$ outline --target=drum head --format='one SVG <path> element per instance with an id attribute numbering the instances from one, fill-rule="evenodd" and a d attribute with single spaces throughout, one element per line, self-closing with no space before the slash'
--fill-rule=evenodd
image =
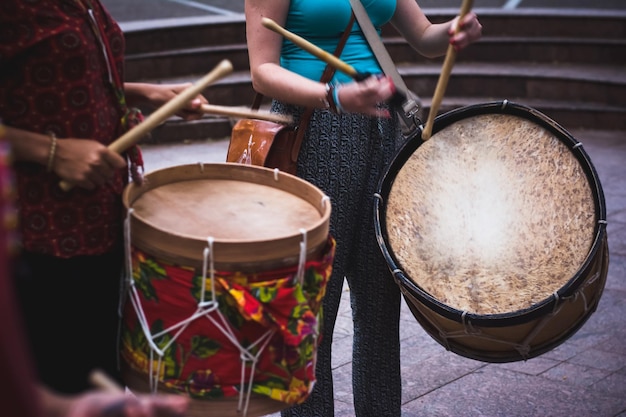
<path id="1" fill-rule="evenodd" d="M 205 164 L 178 166 L 155 171 L 146 176 L 146 185 L 131 184 L 124 192 L 124 202 L 127 208 L 132 210 L 131 240 L 134 245 L 147 252 L 174 263 L 195 266 L 201 264 L 203 251 L 209 239 L 214 240 L 214 259 L 218 266 L 226 269 L 273 268 L 296 263 L 300 253 L 300 244 L 305 238 L 308 254 L 316 254 L 327 243 L 330 202 L 321 191 L 309 183 L 291 175 L 256 166 L 229 163 L 225 164 Z"/>
<path id="2" fill-rule="evenodd" d="M 553 122 L 529 108 L 511 103 L 501 109 L 501 102 L 460 109 L 437 118 L 431 139 L 425 142 L 418 139 L 404 147 L 381 181 L 380 190 L 382 201 L 376 208 L 375 219 L 381 235 L 381 247 L 392 270 L 400 271 L 426 302 L 458 321 L 461 314 L 476 318 L 491 316 L 513 317 L 521 311 L 535 310 L 548 302 L 555 293 L 565 294 L 584 270 L 600 237 L 599 221 L 605 218 L 603 196 L 594 171 L 579 143 Z"/>

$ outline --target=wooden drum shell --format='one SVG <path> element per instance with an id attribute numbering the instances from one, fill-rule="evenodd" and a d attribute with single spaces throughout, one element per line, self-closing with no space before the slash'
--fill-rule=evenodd
<path id="1" fill-rule="evenodd" d="M 420 207 L 409 209 L 399 214 L 397 207 L 389 207 L 390 202 L 397 192 L 393 188 L 400 172 L 426 142 L 417 137 L 406 143 L 380 180 L 374 211 L 374 219 L 379 246 L 414 316 L 430 336 L 447 349 L 462 356 L 486 362 L 509 362 L 528 359 L 544 353 L 561 344 L 576 332 L 596 309 L 606 281 L 609 257 L 606 230 L 606 211 L 603 191 L 595 169 L 580 143 L 553 120 L 529 107 L 505 101 L 466 106 L 436 117 L 431 141 L 438 141 L 437 133 L 473 118 L 492 117 L 532 124 L 547 135 L 558 139 L 561 147 L 565 146 L 576 160 L 588 186 L 593 213 L 586 214 L 593 219 L 592 228 L 582 245 L 586 251 L 580 255 L 581 260 L 573 274 L 563 277 L 563 284 L 543 297 L 523 307 L 504 311 L 477 312 L 448 303 L 425 289 L 424 285 L 409 272 L 406 250 L 391 243 L 391 229 L 407 223 L 407 217 L 429 211 Z M 428 250 L 429 241 L 414 243 L 415 251 Z M 516 136 L 513 125 L 503 136 Z M 396 222 L 392 216 L 404 216 L 404 220 Z M 400 190 L 409 196 L 416 190 Z M 428 177 L 429 172 L 410 173 Z M 511 167 L 511 172 L 518 172 L 516 167 Z M 445 252 L 447 248 L 439 248 L 439 252 Z M 524 239 L 532 239 L 532 234 Z"/>
<path id="2" fill-rule="evenodd" d="M 296 176 L 262 167 L 233 163 L 213 163 L 176 166 L 147 173 L 144 185 L 131 184 L 124 190 L 123 203 L 129 214 L 129 231 L 127 244 L 157 260 L 192 270 L 197 275 L 202 275 L 209 236 L 213 239 L 211 253 L 214 268 L 221 274 L 261 276 L 279 271 L 296 269 L 301 261 L 301 246 L 306 235 L 306 261 L 317 262 L 329 256 L 329 226 L 331 202 L 321 190 Z M 220 398 L 190 398 L 189 415 L 194 417 L 207 416 L 233 417 L 245 415 L 238 408 L 239 397 L 224 396 Z M 135 353 L 122 345 L 122 375 L 130 389 L 142 392 L 151 392 L 150 375 L 138 369 L 123 356 Z M 250 417 L 266 415 L 287 408 L 289 404 L 252 392 L 246 416 Z M 165 307 L 172 308 L 173 301 L 161 300 L 155 305 L 144 298 L 146 312 L 145 317 L 164 315 Z M 123 330 L 128 330 L 128 323 L 138 327 L 138 314 L 127 300 L 123 322 Z M 169 388 L 159 379 L 155 388 L 160 392 L 187 394 Z M 176 307 L 180 310 L 197 308 L 194 303 Z M 234 306 L 219 306 L 221 312 L 224 307 L 233 310 Z M 273 354 L 268 350 L 262 358 L 269 357 Z M 202 329 L 208 329 L 211 325 L 205 324 Z M 185 332 L 190 333 L 191 323 Z"/>

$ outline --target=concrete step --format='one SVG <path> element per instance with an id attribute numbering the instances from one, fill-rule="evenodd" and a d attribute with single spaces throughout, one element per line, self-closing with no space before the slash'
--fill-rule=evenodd
<path id="1" fill-rule="evenodd" d="M 600 104 L 584 103 L 573 105 L 569 102 L 564 103 L 552 101 L 538 100 L 509 97 L 483 97 L 446 97 L 440 105 L 438 114 L 442 114 L 448 111 L 466 106 L 496 101 L 507 100 L 525 105 L 542 113 L 568 131 L 584 129 L 589 130 L 626 131 L 626 108 L 620 107 L 613 107 Z M 229 137 L 235 120 L 220 116 L 208 115 L 201 120 L 192 122 L 186 122 L 177 117 L 173 117 L 153 131 L 150 136 L 143 139 L 142 143 L 158 144 L 211 139 L 218 140 Z M 431 99 L 422 99 L 422 115 L 424 122 L 430 111 Z"/>
<path id="2" fill-rule="evenodd" d="M 562 102 L 589 102 L 621 107 L 626 107 L 626 66 L 518 63 L 469 63 L 460 61 L 455 64 L 449 79 L 446 94 L 451 96 L 486 97 L 513 97 L 527 99 L 552 100 Z M 205 92 L 210 101 L 220 105 L 245 106 L 250 104 L 254 95 L 248 71 L 237 71 L 211 85 Z M 408 87 L 420 96 L 427 97 L 433 94 L 441 72 L 441 63 L 434 63 L 424 64 L 399 64 L 398 69 Z M 146 80 L 153 82 L 193 82 L 204 74 L 187 75 L 189 76 Z M 216 63 L 211 62 L 206 69 L 211 70 Z"/>
<path id="3" fill-rule="evenodd" d="M 445 111 L 465 105 L 505 99 L 528 104 L 569 128 L 626 130 L 626 13 L 610 11 L 534 9 L 520 9 L 510 13 L 501 9 L 476 9 L 485 29 L 481 41 L 458 54 L 440 110 Z M 131 23 L 123 24 L 127 42 L 126 78 L 131 81 L 170 82 L 193 82 L 208 72 L 221 60 L 229 59 L 236 71 L 207 88 L 204 93 L 211 103 L 228 106 L 249 106 L 255 94 L 251 86 L 243 16 L 222 16 Z M 383 39 L 408 87 L 421 96 L 426 112 L 440 74 L 443 58 L 432 60 L 421 58 L 390 25 L 383 29 Z M 220 138 L 230 134 L 231 121 L 226 118 L 209 116 L 198 122 L 186 123 L 174 118 L 155 131 L 150 140 L 156 142 L 184 139 Z M 426 10 L 434 22 L 449 20 L 458 12 L 451 9 Z"/>
<path id="4" fill-rule="evenodd" d="M 535 9 L 522 9 L 511 13 L 498 9 L 479 9 L 479 14 L 484 27 L 484 35 L 481 41 L 461 54 L 464 60 L 483 62 L 568 62 L 580 64 L 607 64 L 614 65 L 626 63 L 626 13 L 598 11 Z M 164 21 L 134 22 L 122 24 L 126 37 L 127 64 L 126 77 L 130 80 L 153 79 L 202 72 L 208 64 L 228 57 L 238 70 L 249 69 L 245 36 L 245 22 L 242 16 L 191 18 Z M 383 31 L 383 38 L 395 62 L 425 63 L 429 62 L 418 54 L 400 37 L 393 27 L 387 25 Z M 437 9 L 429 12 L 429 17 L 434 21 L 444 21 L 450 19 L 457 11 L 445 9 Z"/>
<path id="5" fill-rule="evenodd" d="M 597 65 L 605 63 L 611 65 L 626 65 L 626 38 L 618 39 L 590 38 L 549 37 L 541 38 L 533 37 L 493 36 L 483 36 L 480 41 L 457 54 L 457 60 L 467 62 L 496 63 L 525 62 L 544 63 L 568 63 L 586 65 Z M 395 64 L 410 63 L 428 63 L 433 61 L 420 55 L 400 37 L 385 38 L 385 44 Z"/>
<path id="6" fill-rule="evenodd" d="M 599 39 L 626 39 L 626 12 L 616 10 L 612 11 L 572 9 L 518 9 L 510 11 L 499 8 L 479 8 L 475 10 L 479 15 L 484 28 L 482 33 L 486 37 L 515 37 Z M 124 22 L 120 24 L 125 33 L 127 53 L 132 54 L 221 45 L 245 43 L 245 20 L 242 14 L 232 16 L 202 16 L 186 18 Z M 424 9 L 430 19 L 434 22 L 446 21 L 452 18 L 459 9 Z M 397 31 L 390 25 L 383 27 L 383 37 L 398 37 Z"/>
<path id="7" fill-rule="evenodd" d="M 626 71 L 626 39 L 590 39 L 568 38 L 548 38 L 539 40 L 535 38 L 518 38 L 506 37 L 494 38 L 486 37 L 476 44 L 458 54 L 457 62 L 469 62 L 504 64 L 515 62 L 545 64 L 599 65 L 622 66 Z M 225 45 L 215 45 L 181 49 L 128 54 L 126 60 L 126 79 L 133 81 L 174 77 L 200 73 L 209 69 L 209 65 L 224 59 L 230 60 L 236 70 L 250 70 L 246 43 Z M 388 38 L 385 43 L 393 60 L 397 65 L 418 64 L 432 64 L 440 61 L 425 58 L 418 54 L 405 42 L 399 38 Z"/>

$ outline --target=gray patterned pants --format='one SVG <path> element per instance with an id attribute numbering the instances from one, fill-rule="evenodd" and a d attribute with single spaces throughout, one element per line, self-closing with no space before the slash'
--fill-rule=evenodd
<path id="1" fill-rule="evenodd" d="M 396 119 L 381 119 L 349 114 L 337 116 L 327 111 L 318 110 L 313 115 L 299 155 L 298 176 L 319 187 L 330 197 L 332 205 L 330 229 L 338 244 L 332 274 L 323 305 L 323 336 L 318 352 L 316 375 L 317 381 L 312 393 L 305 403 L 282 412 L 282 417 L 297 416 L 333 417 L 334 413 L 333 382 L 331 367 L 331 353 L 332 337 L 345 277 L 349 285 L 354 328 L 352 371 L 355 412 L 358 417 L 400 416 L 401 395 L 399 328 L 400 294 L 377 244 L 374 228 L 374 195 L 380 178 L 401 144 L 401 136 Z M 301 109 L 274 102 L 273 111 L 299 116 Z"/>

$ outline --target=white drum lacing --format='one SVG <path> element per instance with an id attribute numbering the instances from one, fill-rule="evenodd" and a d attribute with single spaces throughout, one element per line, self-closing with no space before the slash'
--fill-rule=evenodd
<path id="1" fill-rule="evenodd" d="M 252 389 L 253 380 L 258 360 L 277 330 L 271 329 L 266 332 L 247 348 L 243 347 L 237 339 L 232 328 L 220 310 L 215 290 L 215 275 L 213 249 L 214 237 L 207 237 L 207 246 L 203 251 L 203 263 L 201 295 L 197 310 L 189 317 L 176 324 L 153 335 L 150 331 L 148 322 L 142 307 L 140 298 L 133 279 L 132 270 L 131 243 L 131 233 L 130 220 L 133 209 L 129 208 L 124 224 L 126 260 L 126 288 L 129 294 L 129 298 L 150 348 L 149 386 L 153 393 L 157 393 L 159 370 L 164 366 L 163 359 L 167 350 L 179 337 L 192 321 L 205 317 L 240 351 L 241 367 L 241 375 L 240 382 L 242 389 L 248 377 L 247 392 L 240 391 L 237 411 L 243 413 L 243 417 L 247 416 Z M 302 238 L 297 273 L 294 279 L 302 285 L 304 278 L 306 259 L 307 237 L 307 230 L 301 229 Z M 176 332 L 165 346 L 159 347 L 155 341 L 162 336 L 176 330 Z M 211 287 L 211 299 L 206 301 L 206 272 L 209 271 Z M 252 364 L 249 376 L 246 377 L 246 363 Z M 155 369 L 154 364 L 154 354 L 159 357 Z M 260 345 L 256 355 L 251 352 Z"/>

